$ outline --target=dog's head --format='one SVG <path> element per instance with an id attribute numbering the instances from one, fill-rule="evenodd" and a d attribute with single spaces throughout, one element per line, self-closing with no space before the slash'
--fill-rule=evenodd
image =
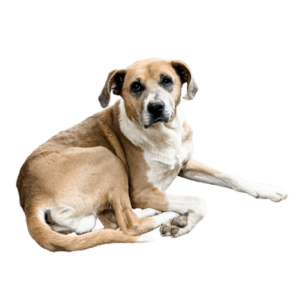
<path id="1" fill-rule="evenodd" d="M 137 62 L 124 70 L 115 70 L 109 73 L 104 87 L 99 97 L 100 104 L 104 109 L 109 103 L 111 89 L 115 95 L 120 95 L 124 100 L 125 108 L 127 116 L 130 120 L 135 122 L 146 128 L 154 124 L 161 122 L 170 122 L 176 114 L 176 108 L 180 101 L 181 93 L 181 88 L 184 83 L 187 83 L 187 94 L 184 98 L 189 100 L 193 99 L 198 89 L 191 72 L 187 65 L 180 61 L 167 61 L 156 59 L 150 59 Z"/>

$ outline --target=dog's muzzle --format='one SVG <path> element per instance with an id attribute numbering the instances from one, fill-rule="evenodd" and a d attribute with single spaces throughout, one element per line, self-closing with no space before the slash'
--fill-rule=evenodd
<path id="1" fill-rule="evenodd" d="M 160 102 L 149 103 L 147 109 L 148 109 L 149 117 L 150 117 L 149 124 L 148 123 L 145 127 L 147 128 L 153 124 L 155 124 L 159 122 L 167 122 L 168 120 L 168 119 L 165 115 L 165 105 L 164 103 L 160 101 Z"/>

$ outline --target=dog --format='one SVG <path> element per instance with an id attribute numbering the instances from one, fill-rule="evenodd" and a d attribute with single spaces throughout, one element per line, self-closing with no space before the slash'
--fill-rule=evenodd
<path id="1" fill-rule="evenodd" d="M 56 135 L 40 146 L 27 158 L 20 171 L 17 182 L 21 206 L 25 212 L 28 229 L 31 236 L 40 246 L 51 251 L 72 251 L 81 250 L 107 243 L 121 243 L 146 242 L 152 239 L 141 235 L 159 227 L 162 236 L 178 237 L 190 232 L 206 214 L 206 202 L 198 196 L 180 196 L 164 192 L 177 176 L 200 182 L 226 187 L 237 191 L 246 193 L 256 198 L 266 198 L 276 202 L 286 199 L 287 194 L 279 188 L 250 182 L 212 169 L 192 159 L 192 131 L 178 108 L 181 98 L 182 84 L 187 83 L 187 94 L 184 98 L 191 101 L 199 90 L 190 69 L 183 61 L 168 61 L 157 59 L 150 59 L 137 62 L 125 69 L 113 70 L 108 76 L 99 98 L 101 107 L 105 108 L 109 105 L 111 92 L 122 97 L 114 105 L 90 117 L 81 123 Z M 97 217 L 103 223 L 104 229 L 93 231 Z M 78 235 L 68 236 L 72 231 Z M 135 213 L 132 208 L 141 208 Z"/>

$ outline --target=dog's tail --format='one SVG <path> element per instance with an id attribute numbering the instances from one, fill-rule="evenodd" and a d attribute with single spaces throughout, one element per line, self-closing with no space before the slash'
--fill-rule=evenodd
<path id="1" fill-rule="evenodd" d="M 55 232 L 45 223 L 45 209 L 41 208 L 34 208 L 30 209 L 26 209 L 26 219 L 29 232 L 33 239 L 42 247 L 52 252 L 59 251 L 74 251 L 87 249 L 98 245 L 110 243 L 126 243 L 149 242 L 153 239 L 143 236 L 132 236 L 124 234 L 123 232 L 109 229 L 103 229 L 77 236 L 69 236 Z"/>

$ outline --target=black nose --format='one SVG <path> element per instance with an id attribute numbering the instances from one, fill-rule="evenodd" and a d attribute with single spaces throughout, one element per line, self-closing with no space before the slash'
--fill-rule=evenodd
<path id="1" fill-rule="evenodd" d="M 163 102 L 154 102 L 156 103 L 152 103 L 148 105 L 148 110 L 154 117 L 158 117 L 162 115 L 163 109 L 164 111 L 165 106 Z"/>

